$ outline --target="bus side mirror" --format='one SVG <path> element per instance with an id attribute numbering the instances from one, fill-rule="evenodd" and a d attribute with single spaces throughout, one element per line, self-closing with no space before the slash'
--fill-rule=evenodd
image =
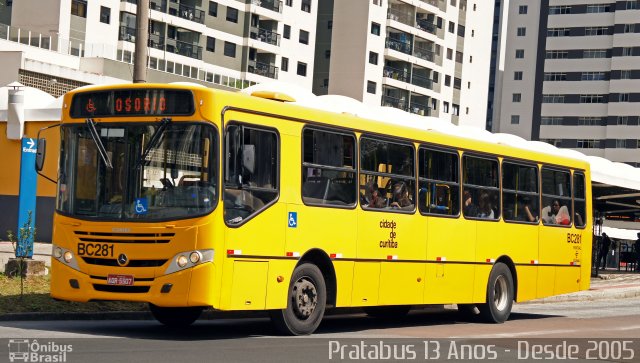
<path id="1" fill-rule="evenodd" d="M 36 164 L 35 166 L 37 171 L 42 171 L 46 154 L 46 139 L 42 138 L 38 140 L 37 150 L 36 157 Z"/>

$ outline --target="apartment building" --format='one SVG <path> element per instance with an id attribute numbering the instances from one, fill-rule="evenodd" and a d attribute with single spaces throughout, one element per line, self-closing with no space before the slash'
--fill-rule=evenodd
<path id="1" fill-rule="evenodd" d="M 311 89 L 318 0 L 151 0 L 149 15 L 149 47 L 148 82 L 194 81 L 216 87 L 239 89 L 255 83 L 278 79 Z M 53 78 L 57 86 L 73 80 L 83 80 L 77 85 L 101 82 L 94 75 L 106 76 L 111 81 L 117 80 L 130 81 L 132 77 L 132 65 L 135 45 L 137 0 L 21 0 L 3 2 L 0 6 L 0 51 L 22 52 L 21 58 L 14 63 L 26 64 L 30 69 L 21 68 L 18 73 L 23 84 L 41 88 L 39 83 L 46 84 Z M 26 71 L 37 75 L 38 83 L 23 75 Z M 0 81 L 7 83 L 5 77 L 0 77 Z M 58 93 L 68 90 L 63 87 Z"/>
<path id="2" fill-rule="evenodd" d="M 528 139 L 544 141 L 559 147 L 575 149 L 584 153 L 634 165 L 640 165 L 640 42 L 640 1 L 584 0 L 545 0 L 538 2 L 519 0 L 501 1 L 504 20 L 499 33 L 506 45 L 496 77 L 496 91 L 494 100 L 493 131 L 512 133 Z"/>
<path id="3" fill-rule="evenodd" d="M 482 1 L 450 0 L 324 0 L 319 4 L 313 93 L 318 94 L 338 94 L 348 96 L 367 104 L 389 106 L 420 115 L 436 116 L 450 121 L 455 124 L 475 126 L 484 129 L 486 120 L 492 26 L 493 5 Z"/>

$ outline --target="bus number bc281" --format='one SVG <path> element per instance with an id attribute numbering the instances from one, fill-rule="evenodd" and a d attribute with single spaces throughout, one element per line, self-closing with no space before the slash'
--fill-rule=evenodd
<path id="1" fill-rule="evenodd" d="M 567 243 L 574 244 L 580 244 L 581 242 L 581 234 L 569 233 L 567 233 Z"/>
<path id="2" fill-rule="evenodd" d="M 88 256 L 109 257 L 113 257 L 114 253 L 114 246 L 111 244 L 87 243 L 78 243 L 77 250 L 77 254 L 80 256 Z"/>

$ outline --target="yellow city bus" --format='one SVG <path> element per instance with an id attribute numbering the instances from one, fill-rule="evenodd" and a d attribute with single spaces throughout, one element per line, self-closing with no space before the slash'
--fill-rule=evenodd
<path id="1" fill-rule="evenodd" d="M 291 95 L 262 91 L 247 95 L 182 84 L 126 84 L 83 88 L 66 94 L 63 102 L 56 210 L 54 218 L 51 296 L 70 301 L 117 300 L 148 302 L 153 315 L 163 324 L 174 326 L 193 324 L 205 307 L 223 311 L 268 310 L 274 324 L 286 334 L 309 334 L 315 331 L 328 307 L 360 307 L 373 316 L 399 316 L 408 312 L 410 307 L 428 304 L 456 304 L 464 311 L 490 322 L 505 322 L 514 302 L 589 289 L 591 252 L 591 189 L 589 165 L 582 161 L 410 127 L 293 105 Z"/>

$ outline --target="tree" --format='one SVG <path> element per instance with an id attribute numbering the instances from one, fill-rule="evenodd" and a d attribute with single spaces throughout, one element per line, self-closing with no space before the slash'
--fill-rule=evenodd
<path id="1" fill-rule="evenodd" d="M 24 293 L 24 279 L 26 271 L 27 260 L 29 260 L 33 250 L 33 241 L 35 241 L 36 233 L 36 229 L 32 224 L 32 211 L 29 210 L 26 222 L 23 225 L 19 230 L 17 236 L 10 230 L 7 231 L 7 238 L 12 244 L 17 262 L 16 271 L 21 280 L 21 299 Z M 11 272 L 12 271 L 8 271 L 10 276 Z"/>

